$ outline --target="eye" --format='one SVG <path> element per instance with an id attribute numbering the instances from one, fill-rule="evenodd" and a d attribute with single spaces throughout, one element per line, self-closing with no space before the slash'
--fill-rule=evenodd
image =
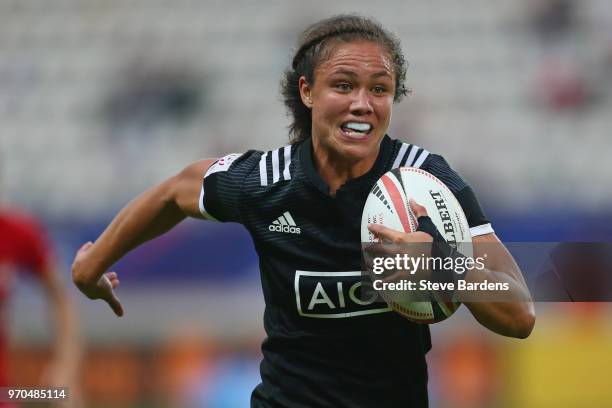
<path id="1" fill-rule="evenodd" d="M 372 88 L 372 92 L 376 94 L 381 94 L 385 92 L 387 90 L 382 86 L 376 86 Z"/>
<path id="2" fill-rule="evenodd" d="M 336 89 L 337 89 L 344 92 L 352 90 L 351 89 L 351 85 L 348 83 L 344 82 L 340 82 L 335 85 Z"/>

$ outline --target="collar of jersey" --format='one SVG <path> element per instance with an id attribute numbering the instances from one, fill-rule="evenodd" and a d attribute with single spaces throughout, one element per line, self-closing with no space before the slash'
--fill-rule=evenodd
<path id="1" fill-rule="evenodd" d="M 384 174 L 385 164 L 392 149 L 388 148 L 392 142 L 389 136 L 385 135 L 381 142 L 377 159 L 371 169 L 363 175 L 350 180 L 339 188 L 337 192 L 343 191 L 354 188 L 367 188 L 369 190 L 374 182 Z M 300 147 L 300 158 L 305 174 L 311 183 L 326 195 L 329 195 L 329 187 L 326 182 L 322 179 L 315 168 L 312 153 L 312 140 L 308 137 Z"/>

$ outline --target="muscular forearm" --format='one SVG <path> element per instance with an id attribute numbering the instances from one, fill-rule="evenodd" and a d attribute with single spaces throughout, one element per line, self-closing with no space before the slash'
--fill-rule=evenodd
<path id="1" fill-rule="evenodd" d="M 498 272 L 485 269 L 486 270 L 472 270 L 468 275 L 467 281 L 471 283 L 479 283 L 483 282 L 504 284 L 509 289 L 504 291 L 477 291 L 469 295 L 475 300 L 464 302 L 479 323 L 496 333 L 509 337 L 524 338 L 528 337 L 532 330 L 535 322 L 535 314 L 530 295 L 523 281 L 510 273 Z"/>
<path id="2" fill-rule="evenodd" d="M 506 336 L 520 338 L 527 338 L 535 325 L 535 314 L 532 299 L 520 269 L 510 253 L 494 233 L 474 237 L 474 258 L 486 259 L 483 269 L 473 269 L 467 272 L 466 281 L 475 284 L 486 282 L 496 284 L 503 284 L 507 290 L 496 290 L 490 291 L 478 290 L 461 294 L 461 300 L 469 309 L 478 322 L 496 333 Z"/>
<path id="3" fill-rule="evenodd" d="M 529 336 L 534 326 L 535 320 L 535 315 L 533 312 L 533 304 L 526 302 L 471 302 L 466 305 L 479 323 L 496 333 L 504 336 L 524 339 Z"/>
<path id="4" fill-rule="evenodd" d="M 175 176 L 140 195 L 123 208 L 94 244 L 88 241 L 77 252 L 72 265 L 72 275 L 74 283 L 88 298 L 105 300 L 117 316 L 124 316 L 123 308 L 114 291 L 119 285 L 118 273 L 106 270 L 133 248 L 166 232 L 188 216 L 201 218 L 199 203 L 200 192 L 203 187 L 203 175 L 215 159 L 208 159 L 192 163 Z"/>
<path id="5" fill-rule="evenodd" d="M 145 192 L 136 198 L 123 208 L 90 249 L 89 256 L 73 265 L 73 281 L 81 288 L 94 285 L 106 270 L 129 251 L 141 244 L 162 234 L 170 229 L 186 217 L 185 213 L 181 210 L 175 202 L 174 192 L 175 178 L 172 178 Z"/>

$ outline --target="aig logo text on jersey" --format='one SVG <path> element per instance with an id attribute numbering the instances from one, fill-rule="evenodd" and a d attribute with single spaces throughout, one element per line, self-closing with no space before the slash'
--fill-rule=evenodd
<path id="1" fill-rule="evenodd" d="M 295 271 L 295 287 L 296 305 L 298 312 L 301 316 L 315 318 L 344 318 L 369 314 L 388 312 L 391 310 L 378 296 L 374 290 L 364 291 L 362 286 L 370 283 L 364 282 L 361 271 L 331 272 L 309 271 Z"/>

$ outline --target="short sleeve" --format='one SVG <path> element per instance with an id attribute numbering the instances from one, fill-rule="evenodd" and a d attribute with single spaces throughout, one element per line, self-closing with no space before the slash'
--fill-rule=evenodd
<path id="1" fill-rule="evenodd" d="M 201 213 L 206 219 L 224 222 L 241 222 L 240 207 L 240 201 L 245 188 L 245 184 L 259 162 L 262 152 L 251 150 L 245 153 L 232 153 L 221 158 L 211 165 L 205 173 L 199 201 L 199 208 Z"/>
<path id="2" fill-rule="evenodd" d="M 432 174 L 442 181 L 454 194 L 461 206 L 467 219 L 472 237 L 488 234 L 494 232 L 490 222 L 484 213 L 474 191 L 460 175 L 452 169 L 445 159 L 441 156 L 436 154 L 430 154 L 420 168 Z"/>
<path id="3" fill-rule="evenodd" d="M 39 276 L 46 272 L 51 262 L 51 248 L 45 230 L 34 220 L 28 217 L 17 217 L 17 228 L 14 235 L 18 242 L 18 257 L 17 262 L 19 266 L 32 273 Z"/>

